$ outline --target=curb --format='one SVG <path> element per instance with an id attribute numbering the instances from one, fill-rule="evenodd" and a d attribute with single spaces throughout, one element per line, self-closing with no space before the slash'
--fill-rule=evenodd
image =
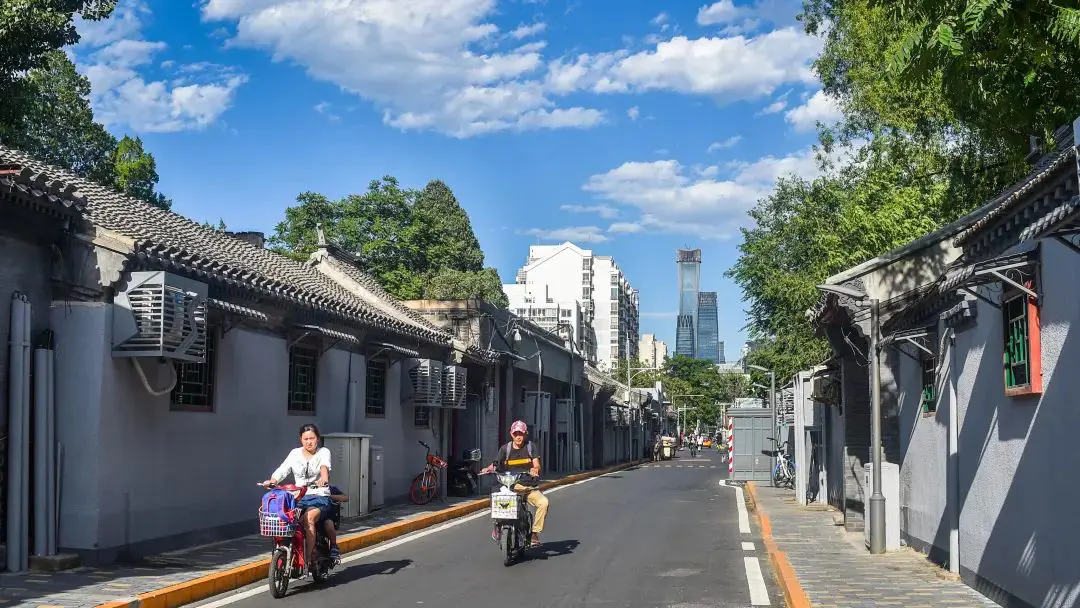
<path id="1" fill-rule="evenodd" d="M 758 506 L 755 483 L 751 481 L 745 484 L 745 489 L 749 504 L 748 508 L 752 509 L 758 521 L 761 535 L 772 565 L 775 576 L 784 596 L 785 604 L 788 608 L 810 608 L 811 604 L 807 595 L 801 586 L 796 573 L 785 553 L 781 551 L 772 536 L 771 523 L 767 515 Z"/>
<path id="2" fill-rule="evenodd" d="M 269 568 L 269 557 L 251 563 L 138 595 L 130 600 L 114 601 L 100 604 L 95 608 L 173 608 L 223 594 L 257 582 L 267 577 Z M 338 544 L 342 555 L 385 542 L 389 540 L 485 509 L 489 507 L 490 498 L 483 498 L 467 502 L 422 516 L 390 524 L 355 534 L 339 537 Z M 640 465 L 650 461 L 643 459 L 619 465 L 575 474 L 557 480 L 541 483 L 539 489 L 545 490 L 574 483 Z"/>

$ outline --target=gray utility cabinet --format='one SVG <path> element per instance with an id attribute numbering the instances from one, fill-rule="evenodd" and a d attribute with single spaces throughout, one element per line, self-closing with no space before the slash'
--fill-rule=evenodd
<path id="1" fill-rule="evenodd" d="M 355 433 L 331 433 L 323 436 L 325 446 L 331 453 L 332 468 L 331 481 L 348 495 L 349 501 L 342 505 L 341 513 L 343 518 L 357 517 L 369 512 L 369 467 L 371 435 Z"/>
<path id="2" fill-rule="evenodd" d="M 385 503 L 384 468 L 385 464 L 384 455 L 384 449 L 382 446 L 370 445 L 370 489 L 369 493 L 370 509 L 374 510 L 382 508 Z"/>
<path id="3" fill-rule="evenodd" d="M 727 413 L 733 422 L 734 464 L 730 479 L 734 481 L 770 481 L 775 458 L 768 456 L 763 452 L 777 449 L 775 444 L 767 438 L 775 436 L 776 432 L 773 426 L 773 410 L 766 408 L 730 408 Z"/>

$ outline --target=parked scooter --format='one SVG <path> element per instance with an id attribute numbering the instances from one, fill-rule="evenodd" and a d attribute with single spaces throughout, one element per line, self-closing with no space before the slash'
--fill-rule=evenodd
<path id="1" fill-rule="evenodd" d="M 260 506 L 259 513 L 260 535 L 273 539 L 274 545 L 272 550 L 268 576 L 269 589 L 273 598 L 280 599 L 286 595 L 291 579 L 302 578 L 308 569 L 305 557 L 305 532 L 301 519 L 304 508 L 293 508 L 284 513 L 268 512 Z M 330 572 L 336 565 L 330 554 L 329 540 L 324 533 L 323 527 L 319 524 L 316 528 L 317 536 L 314 551 L 314 558 L 310 568 L 311 579 L 316 583 L 323 583 L 329 576 Z M 307 487 L 299 487 L 290 484 L 276 485 L 273 489 L 295 494 L 295 500 L 299 501 L 314 484 Z"/>
<path id="2" fill-rule="evenodd" d="M 448 472 L 448 492 L 453 496 L 462 497 L 477 496 L 479 492 L 479 474 L 478 465 L 482 458 L 480 448 L 464 451 L 461 461 L 451 462 Z"/>
<path id="3" fill-rule="evenodd" d="M 534 515 L 528 506 L 526 498 L 528 492 L 517 492 L 512 489 L 525 478 L 536 479 L 526 474 L 507 472 L 497 474 L 497 480 L 501 487 L 491 493 L 491 517 L 495 524 L 499 526 L 499 536 L 500 548 L 504 550 L 504 566 L 511 566 L 530 545 L 530 541 Z"/>

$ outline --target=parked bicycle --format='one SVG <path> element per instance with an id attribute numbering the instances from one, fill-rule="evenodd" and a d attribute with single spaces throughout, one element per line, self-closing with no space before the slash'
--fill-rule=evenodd
<path id="1" fill-rule="evenodd" d="M 795 462 L 788 457 L 788 452 L 789 442 L 786 441 L 781 444 L 776 438 L 770 437 L 767 438 L 777 445 L 777 449 L 774 454 L 776 461 L 772 474 L 773 484 L 776 487 L 788 487 L 794 489 L 795 477 Z"/>
<path id="2" fill-rule="evenodd" d="M 439 494 L 439 470 L 447 468 L 448 464 L 436 454 L 432 454 L 431 447 L 423 441 L 417 442 L 427 449 L 424 471 L 413 479 L 410 489 L 410 498 L 416 505 L 423 505 L 428 503 Z"/>

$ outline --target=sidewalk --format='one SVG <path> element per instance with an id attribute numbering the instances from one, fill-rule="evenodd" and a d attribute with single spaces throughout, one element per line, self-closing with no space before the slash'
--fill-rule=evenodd
<path id="1" fill-rule="evenodd" d="M 0 608 L 91 608 L 112 602 L 127 602 L 140 594 L 159 591 L 211 575 L 247 566 L 268 559 L 270 545 L 268 540 L 257 534 L 154 556 L 134 565 L 121 564 L 98 568 L 83 567 L 56 573 L 35 572 L 19 574 L 0 573 Z M 423 506 L 408 504 L 389 505 L 372 514 L 343 522 L 339 538 L 343 553 L 348 552 L 356 542 L 348 542 L 347 536 L 369 531 L 387 537 L 370 539 L 378 542 L 461 515 L 477 498 L 448 498 L 445 502 L 435 501 Z M 545 482 L 571 481 L 582 476 L 593 476 L 631 465 L 621 465 L 613 468 L 566 475 L 545 477 Z M 454 513 L 438 513 L 454 508 Z M 487 501 L 487 494 L 481 494 L 480 499 Z"/>
<path id="2" fill-rule="evenodd" d="M 750 500 L 755 502 L 762 529 L 777 576 L 787 598 L 789 608 L 823 607 L 901 606 L 905 608 L 974 607 L 994 607 L 998 605 L 961 582 L 950 579 L 950 574 L 926 559 L 922 554 L 908 548 L 878 556 L 871 556 L 865 547 L 862 533 L 849 533 L 834 523 L 831 510 L 797 505 L 792 492 L 764 485 L 755 487 L 747 493 Z"/>

